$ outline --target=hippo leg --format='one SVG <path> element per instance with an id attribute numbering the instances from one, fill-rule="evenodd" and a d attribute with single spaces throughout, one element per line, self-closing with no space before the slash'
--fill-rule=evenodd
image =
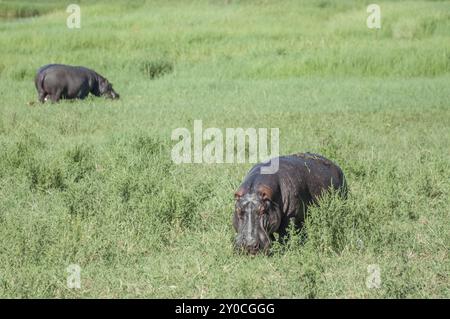
<path id="1" fill-rule="evenodd" d="M 38 98 L 38 99 L 40 103 L 44 103 L 47 99 L 47 93 L 45 92 L 40 92 Z"/>
<path id="2" fill-rule="evenodd" d="M 290 224 L 293 224 L 296 233 L 302 229 L 303 225 L 303 220 L 299 221 L 297 216 L 293 216 L 288 218 L 282 220 L 282 221 L 278 230 L 279 237 L 278 241 L 282 244 L 285 244 L 289 239 L 289 235 L 288 230 L 290 226 Z"/>
<path id="3" fill-rule="evenodd" d="M 50 96 L 50 100 L 53 102 L 51 103 L 55 103 L 59 101 L 61 97 L 61 93 L 59 92 L 56 93 L 51 95 Z"/>
<path id="4" fill-rule="evenodd" d="M 291 220 L 292 219 L 286 218 L 282 220 L 278 230 L 279 237 L 278 241 L 283 244 L 284 244 L 287 238 L 288 233 L 287 232 L 288 227 Z"/>
<path id="5" fill-rule="evenodd" d="M 89 92 L 88 90 L 82 90 L 79 95 L 78 98 L 82 100 L 86 98 L 88 96 Z"/>

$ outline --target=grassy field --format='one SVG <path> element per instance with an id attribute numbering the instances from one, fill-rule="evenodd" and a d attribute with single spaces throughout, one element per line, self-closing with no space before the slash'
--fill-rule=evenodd
<path id="1" fill-rule="evenodd" d="M 164 297 L 413 298 L 450 297 L 450 1 L 380 1 L 382 29 L 368 29 L 366 6 L 373 1 L 262 1 L 81 1 L 81 29 L 67 29 L 66 1 L 0 1 L 0 297 L 80 297 L 157 298 Z M 346 174 L 351 193 L 346 201 L 330 197 L 310 211 L 305 229 L 308 237 L 301 245 L 295 236 L 284 248 L 275 244 L 273 256 L 250 257 L 233 254 L 231 218 L 234 206 L 233 194 L 252 164 L 174 164 L 171 159 L 171 130 L 184 126 L 192 131 L 194 119 L 202 120 L 204 127 L 280 128 L 280 153 L 317 152 L 337 162 Z M 93 68 L 111 80 L 122 99 L 115 102 L 93 97 L 83 101 L 39 105 L 33 83 L 37 67 L 51 62 L 81 65 Z M 81 289 L 69 289 L 66 284 L 69 264 L 81 266 Z M 380 288 L 369 289 L 366 283 L 374 266 L 380 268 Z"/>

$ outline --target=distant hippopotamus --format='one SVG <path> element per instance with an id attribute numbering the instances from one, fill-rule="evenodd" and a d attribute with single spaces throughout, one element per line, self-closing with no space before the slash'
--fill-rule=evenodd
<path id="1" fill-rule="evenodd" d="M 35 79 L 35 85 L 38 92 L 40 102 L 42 103 L 49 99 L 53 102 L 57 102 L 61 99 L 84 99 L 90 93 L 96 96 L 103 96 L 114 99 L 119 98 L 119 94 L 114 91 L 110 82 L 104 77 L 92 70 L 81 66 L 73 66 L 57 64 L 50 64 L 42 67 L 38 70 Z"/>
<path id="2" fill-rule="evenodd" d="M 280 240 L 286 237 L 288 225 L 292 221 L 298 230 L 303 226 L 307 207 L 313 203 L 316 203 L 321 194 L 331 188 L 335 189 L 342 197 L 346 197 L 347 193 L 346 181 L 343 172 L 336 164 L 320 155 L 308 153 L 298 154 L 278 157 L 279 162 L 278 171 L 273 174 L 261 174 L 262 163 L 256 165 L 250 170 L 245 179 L 235 194 L 236 203 L 233 218 L 233 225 L 237 233 L 235 240 L 235 249 L 253 254 L 260 252 L 268 252 L 271 242 L 275 239 L 273 234 L 278 232 Z"/>

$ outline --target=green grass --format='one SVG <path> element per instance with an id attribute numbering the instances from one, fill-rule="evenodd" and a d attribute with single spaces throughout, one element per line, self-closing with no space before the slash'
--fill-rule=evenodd
<path id="1" fill-rule="evenodd" d="M 178 297 L 413 298 L 450 297 L 449 225 L 450 199 L 450 1 L 381 1 L 382 30 L 368 30 L 366 24 L 368 1 L 204 1 L 101 1 L 81 3 L 81 30 L 67 30 L 64 0 L 43 2 L 7 1 L 0 2 L 0 260 L 0 297 Z M 179 127 L 193 128 L 194 119 L 203 119 L 203 127 L 280 128 L 280 153 L 309 151 L 323 154 L 341 165 L 347 177 L 351 193 L 345 202 L 331 196 L 310 211 L 305 230 L 308 238 L 301 243 L 295 236 L 285 247 L 275 246 L 273 256 L 243 257 L 232 253 L 232 230 L 233 194 L 252 164 L 201 164 L 175 165 L 170 158 L 172 130 Z M 112 81 L 122 100 L 112 102 L 99 98 L 42 105 L 30 103 L 37 100 L 33 79 L 38 66 L 54 62 L 91 66 Z M 80 264 L 83 288 L 76 290 L 66 288 L 67 265 Z M 368 266 L 375 264 L 381 268 L 381 288 L 367 289 Z"/>

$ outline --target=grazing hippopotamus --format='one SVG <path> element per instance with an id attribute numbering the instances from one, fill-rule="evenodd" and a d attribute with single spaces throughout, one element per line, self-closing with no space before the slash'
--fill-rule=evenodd
<path id="1" fill-rule="evenodd" d="M 274 238 L 274 233 L 278 233 L 280 241 L 287 235 L 288 224 L 292 221 L 297 229 L 302 228 L 307 208 L 310 204 L 315 203 L 320 195 L 331 188 L 337 190 L 342 197 L 346 197 L 347 193 L 346 181 L 343 172 L 336 164 L 320 155 L 308 153 L 302 153 L 293 155 L 278 157 L 278 171 L 273 174 L 261 174 L 261 169 L 265 164 L 261 163 L 256 165 L 250 170 L 245 179 L 235 194 L 236 203 L 233 218 L 233 225 L 237 233 L 235 240 L 235 248 L 240 251 L 244 251 L 253 254 L 260 252 L 267 253 Z"/>
<path id="2" fill-rule="evenodd" d="M 66 99 L 84 99 L 90 93 L 96 96 L 103 96 L 114 99 L 119 98 L 119 94 L 114 91 L 111 84 L 107 79 L 90 69 L 80 66 L 73 66 L 57 64 L 51 64 L 41 67 L 38 71 L 35 78 L 35 85 L 38 92 L 40 102 L 42 103 L 49 99 L 53 102 L 58 102 L 61 98 Z"/>

